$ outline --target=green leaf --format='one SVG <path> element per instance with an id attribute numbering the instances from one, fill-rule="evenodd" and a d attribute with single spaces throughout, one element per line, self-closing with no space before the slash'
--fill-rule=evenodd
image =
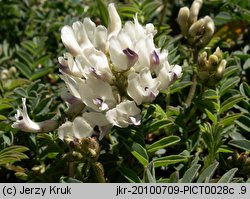
<path id="1" fill-rule="evenodd" d="M 4 115 L 0 115 L 0 121 L 7 120 L 7 119 Z"/>
<path id="2" fill-rule="evenodd" d="M 246 60 L 243 66 L 243 69 L 246 70 L 250 68 L 250 58 Z"/>
<path id="3" fill-rule="evenodd" d="M 170 91 L 171 94 L 178 92 L 179 92 L 183 89 L 193 84 L 192 83 L 191 81 L 182 81 L 177 83 L 176 83 L 171 86 Z"/>
<path id="4" fill-rule="evenodd" d="M 17 62 L 16 60 L 15 65 L 19 70 L 22 74 L 23 75 L 27 78 L 30 79 L 30 78 L 32 74 L 32 72 L 28 66 L 18 61 Z"/>
<path id="5" fill-rule="evenodd" d="M 205 109 L 205 111 L 209 119 L 214 123 L 218 122 L 217 121 L 217 120 L 216 116 L 207 109 Z"/>
<path id="6" fill-rule="evenodd" d="M 216 17 L 214 19 L 216 25 L 219 26 L 223 25 L 229 22 L 232 18 L 231 13 L 223 11 L 221 11 L 221 13 L 220 11 L 218 15 L 216 15 Z"/>
<path id="7" fill-rule="evenodd" d="M 242 94 L 247 97 L 250 98 L 250 86 L 245 82 L 244 82 L 239 86 L 241 87 L 239 87 Z"/>
<path id="8" fill-rule="evenodd" d="M 103 0 L 98 0 L 96 1 L 97 3 L 97 7 L 99 11 L 101 20 L 102 20 L 102 24 L 107 27 L 108 25 L 109 13 L 108 15 L 107 4 L 106 6 Z"/>
<path id="9" fill-rule="evenodd" d="M 32 68 L 35 69 L 33 68 L 37 68 L 37 66 L 41 64 L 41 65 L 45 65 L 46 62 L 50 60 L 50 56 L 49 55 L 45 55 L 41 57 L 32 64 Z"/>
<path id="10" fill-rule="evenodd" d="M 166 118 L 163 119 L 159 120 L 158 120 L 150 124 L 148 128 L 149 128 L 148 131 L 151 132 L 156 131 L 165 127 L 172 125 L 173 123 L 172 121 Z"/>
<path id="11" fill-rule="evenodd" d="M 232 77 L 234 78 L 230 78 L 225 81 L 222 85 L 220 89 L 220 96 L 223 96 L 229 89 L 234 87 L 240 80 L 240 78 L 238 77 Z"/>
<path id="12" fill-rule="evenodd" d="M 197 183 L 202 183 L 204 182 L 208 183 L 210 179 L 211 179 L 219 164 L 220 163 L 216 161 L 216 162 L 208 166 L 200 175 L 197 181 Z"/>
<path id="13" fill-rule="evenodd" d="M 148 152 L 151 153 L 157 151 L 158 149 L 162 149 L 168 146 L 174 145 L 174 144 L 178 143 L 181 139 L 177 136 L 167 136 L 169 137 L 165 137 L 155 142 L 147 147 Z"/>
<path id="14" fill-rule="evenodd" d="M 233 153 L 233 151 L 229 146 L 225 145 L 221 145 L 219 149 L 218 148 L 218 153 Z"/>
<path id="15" fill-rule="evenodd" d="M 219 183 L 230 183 L 238 169 L 239 168 L 234 168 L 230 170 L 223 175 L 218 182 Z"/>
<path id="16" fill-rule="evenodd" d="M 42 77 L 46 75 L 52 71 L 52 68 L 43 68 L 38 70 L 31 76 L 31 80 L 35 80 Z"/>
<path id="17" fill-rule="evenodd" d="M 248 140 L 230 140 L 228 144 L 236 147 L 247 151 L 250 152 L 250 141 Z"/>
<path id="18" fill-rule="evenodd" d="M 20 48 L 17 52 L 18 56 L 22 59 L 24 60 L 22 61 L 26 62 L 24 63 L 28 65 L 30 69 L 32 68 L 32 64 L 34 60 L 33 59 L 33 58 L 30 54 L 25 51 L 21 49 Z"/>
<path id="19" fill-rule="evenodd" d="M 223 78 L 226 78 L 237 72 L 239 72 L 240 69 L 238 65 L 232 65 L 234 66 L 227 67 L 225 70 L 224 75 L 223 73 Z"/>
<path id="20" fill-rule="evenodd" d="M 244 99 L 244 97 L 240 95 L 235 95 L 229 98 L 221 104 L 220 114 L 226 111 L 231 108 L 236 104 Z"/>
<path id="21" fill-rule="evenodd" d="M 167 166 L 173 164 L 179 163 L 181 162 L 185 162 L 187 161 L 187 157 L 180 155 L 171 155 L 169 156 L 163 157 L 154 159 L 153 161 L 154 161 L 155 168 L 163 166 Z"/>
<path id="22" fill-rule="evenodd" d="M 167 115 L 165 111 L 164 111 L 160 105 L 156 104 L 153 104 L 155 105 L 151 105 L 155 108 L 156 113 L 157 113 L 163 118 L 167 117 Z"/>
<path id="23" fill-rule="evenodd" d="M 156 183 L 155 172 L 154 166 L 154 162 L 153 161 L 149 163 L 147 167 L 145 167 L 144 175 L 143 180 L 144 183 Z"/>
<path id="24" fill-rule="evenodd" d="M 12 105 L 8 104 L 0 104 L 0 111 L 7 109 L 12 109 L 14 107 Z"/>
<path id="25" fill-rule="evenodd" d="M 15 94 L 22 97 L 27 98 L 28 97 L 26 91 L 21 87 L 17 87 L 19 88 L 14 89 L 14 94 Z"/>
<path id="26" fill-rule="evenodd" d="M 12 90 L 17 87 L 21 86 L 25 84 L 28 84 L 30 81 L 26 79 L 22 78 L 18 78 L 20 79 L 15 79 L 11 80 L 4 85 L 4 87 L 8 90 Z"/>
<path id="27" fill-rule="evenodd" d="M 234 123 L 236 119 L 237 120 L 240 116 L 241 118 L 242 114 L 234 114 L 227 116 L 220 120 L 219 123 L 222 125 L 226 126 Z"/>
<path id="28" fill-rule="evenodd" d="M 33 44 L 33 41 L 27 40 L 22 42 L 21 41 L 21 46 L 25 48 L 27 50 L 32 54 L 36 54 L 35 53 L 36 46 L 34 42 Z"/>
<path id="29" fill-rule="evenodd" d="M 191 183 L 195 177 L 198 172 L 199 168 L 200 170 L 201 165 L 199 164 L 194 164 L 193 166 L 186 171 L 181 181 L 183 183 Z"/>
<path id="30" fill-rule="evenodd" d="M 203 94 L 202 97 L 206 99 L 215 99 L 215 100 L 219 99 L 219 97 L 217 91 L 212 89 L 210 89 L 206 90 Z"/>
<path id="31" fill-rule="evenodd" d="M 246 115 L 242 115 L 240 118 L 235 121 L 235 123 L 247 132 L 249 132 L 250 134 L 250 124 L 249 126 L 250 122 L 250 118 Z"/>
<path id="32" fill-rule="evenodd" d="M 21 161 L 23 159 L 28 159 L 28 157 L 27 155 L 22 152 L 24 152 L 28 150 L 30 150 L 26 147 L 22 146 L 18 146 L 14 145 L 16 146 L 11 146 L 4 149 L 0 151 L 0 166 L 8 163 L 12 163 L 17 161 Z"/>
<path id="33" fill-rule="evenodd" d="M 147 166 L 148 164 L 148 155 L 145 148 L 143 148 L 140 144 L 136 143 L 133 143 L 133 144 L 131 148 L 131 152 L 134 156 L 143 166 Z"/>
<path id="34" fill-rule="evenodd" d="M 169 178 L 169 183 L 175 183 L 179 182 L 179 171 L 176 171 L 172 173 Z"/>
<path id="35" fill-rule="evenodd" d="M 118 170 L 130 183 L 141 183 L 141 180 L 136 173 L 132 170 L 128 168 L 124 167 L 119 167 Z"/>

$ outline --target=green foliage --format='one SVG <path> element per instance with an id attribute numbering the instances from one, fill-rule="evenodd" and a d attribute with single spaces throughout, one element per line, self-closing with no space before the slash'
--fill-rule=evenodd
<path id="1" fill-rule="evenodd" d="M 114 1 L 123 23 L 127 20 L 132 20 L 136 13 L 140 24 L 153 23 L 157 32 L 155 36 L 155 44 L 162 50 L 168 50 L 168 60 L 171 65 L 176 64 L 181 65 L 183 70 L 182 77 L 173 84 L 166 90 L 161 92 L 153 103 L 141 105 L 142 113 L 142 124 L 138 127 L 119 128 L 115 127 L 104 139 L 100 141 L 101 151 L 98 161 L 103 165 L 105 178 L 109 182 L 133 182 L 140 183 L 167 182 L 171 183 L 176 182 L 249 182 L 250 176 L 250 111 L 250 84 L 249 80 L 250 68 L 250 41 L 248 36 L 250 29 L 250 1 L 229 0 L 204 1 L 204 5 L 201 10 L 201 15 L 210 15 L 215 22 L 216 28 L 215 35 L 205 49 L 201 50 L 198 54 L 206 51 L 210 56 L 218 46 L 222 49 L 223 57 L 227 62 L 223 78 L 212 87 L 207 87 L 198 81 L 191 105 L 187 105 L 186 100 L 190 89 L 194 84 L 193 75 L 197 68 L 193 55 L 194 51 L 180 34 L 176 19 L 180 7 L 189 5 L 191 1 L 152 1 L 148 0 L 134 1 L 128 1 Z M 96 182 L 93 166 L 77 154 L 72 152 L 72 148 L 58 138 L 57 130 L 46 134 L 34 134 L 22 132 L 11 127 L 14 121 L 14 116 L 21 103 L 21 98 L 27 98 L 27 106 L 30 117 L 37 122 L 49 119 L 56 119 L 61 118 L 60 123 L 65 123 L 63 116 L 68 109 L 59 96 L 66 89 L 58 74 L 58 64 L 57 57 L 64 53 L 60 38 L 60 28 L 65 25 L 88 16 L 97 24 L 108 25 L 107 1 L 102 0 L 94 1 L 67 0 L 47 1 L 25 0 L 27 1 L 8 0 L 0 2 L 1 11 L 0 16 L 0 156 L 0 174 L 2 181 L 7 182 Z M 74 176 L 68 175 L 71 167 L 74 171 Z M 101 166 L 97 172 L 102 171 Z"/>
<path id="2" fill-rule="evenodd" d="M 24 152 L 28 150 L 28 148 L 23 146 L 10 146 L 0 151 L 0 166 L 3 166 L 7 164 L 13 163 L 17 161 L 21 161 L 23 159 L 28 159 L 28 157 L 27 155 L 22 152 Z"/>

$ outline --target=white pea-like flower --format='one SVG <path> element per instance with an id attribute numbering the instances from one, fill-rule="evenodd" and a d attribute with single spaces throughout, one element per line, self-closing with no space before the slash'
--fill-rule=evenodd
<path id="1" fill-rule="evenodd" d="M 115 107 L 117 103 L 113 95 L 112 88 L 107 82 L 103 82 L 102 80 L 98 79 L 94 79 L 90 78 L 92 79 L 87 79 L 85 82 L 80 84 L 79 87 L 79 93 L 82 100 L 86 105 L 94 110 L 99 112 L 108 110 Z"/>
<path id="2" fill-rule="evenodd" d="M 140 125 L 141 121 L 140 115 L 141 111 L 136 105 L 134 101 L 130 101 L 126 100 L 117 105 L 116 107 L 108 111 L 107 110 L 106 116 L 109 122 L 116 126 L 124 128 L 125 127 L 127 127 L 132 124 L 136 125 Z"/>
<path id="3" fill-rule="evenodd" d="M 67 74 L 72 75 L 79 77 L 82 77 L 82 74 L 77 65 L 75 61 L 73 56 L 69 53 L 65 53 L 64 56 L 65 57 L 59 57 L 58 60 L 60 64 L 60 67 L 59 67 L 61 71 Z"/>
<path id="4" fill-rule="evenodd" d="M 152 78 L 150 71 L 148 68 L 144 68 L 139 74 L 134 72 L 129 74 L 128 79 L 128 83 L 127 92 L 130 97 L 135 101 L 137 105 L 139 105 L 144 102 L 151 102 L 155 99 L 159 92 L 158 86 L 159 87 L 161 82 L 154 78 Z"/>
<path id="5" fill-rule="evenodd" d="M 103 114 L 94 112 L 86 112 L 81 116 L 79 116 L 75 118 L 72 122 L 68 121 L 61 125 L 58 129 L 58 134 L 60 139 L 62 139 L 67 136 L 68 137 L 83 138 L 87 137 L 96 136 L 100 138 L 98 139 L 102 139 L 108 131 L 112 126 Z"/>
<path id="6" fill-rule="evenodd" d="M 15 117 L 16 121 L 12 124 L 12 128 L 16 128 L 26 132 L 35 132 L 33 133 L 40 132 L 49 132 L 53 130 L 57 127 L 58 123 L 56 121 L 52 120 L 48 120 L 41 122 L 35 122 L 31 120 L 27 112 L 26 102 L 26 98 L 22 98 L 22 104 L 23 108 L 22 109 L 18 109 L 16 115 L 15 113 Z"/>
<path id="7" fill-rule="evenodd" d="M 178 65 L 171 65 L 167 62 L 163 64 L 161 64 L 156 73 L 157 77 L 157 81 L 158 79 L 160 82 L 159 90 L 165 90 L 170 84 L 174 82 L 181 76 L 182 68 Z"/>
<path id="8" fill-rule="evenodd" d="M 84 55 L 78 55 L 76 58 L 76 64 L 81 72 L 82 76 L 83 76 L 87 79 L 88 78 L 92 78 L 94 77 L 103 80 L 103 81 L 112 82 L 113 77 L 114 78 L 112 73 L 109 67 L 109 64 L 106 56 L 103 52 L 99 51 L 94 48 L 89 48 L 91 49 L 87 49 L 84 51 Z"/>

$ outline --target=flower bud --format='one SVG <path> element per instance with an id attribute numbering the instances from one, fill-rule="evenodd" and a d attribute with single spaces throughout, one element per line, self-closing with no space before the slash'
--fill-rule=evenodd
<path id="1" fill-rule="evenodd" d="M 226 62 L 226 60 L 221 60 L 222 54 L 222 53 L 218 47 L 215 52 L 211 55 L 209 57 L 207 61 L 207 54 L 208 53 L 204 52 L 199 56 L 198 63 L 198 77 L 200 82 L 205 84 L 208 86 L 214 86 L 222 77 L 225 70 Z"/>
<path id="2" fill-rule="evenodd" d="M 216 68 L 219 62 L 219 60 L 217 56 L 215 55 L 211 55 L 209 56 L 208 65 L 212 67 L 212 68 Z"/>
<path id="3" fill-rule="evenodd" d="M 177 19 L 177 21 L 180 27 L 181 31 L 184 36 L 186 35 L 189 27 L 188 21 L 190 13 L 190 12 L 188 7 L 184 7 L 180 9 Z"/>
<path id="4" fill-rule="evenodd" d="M 191 44 L 195 44 L 196 46 L 198 41 L 199 43 L 199 40 L 202 36 L 204 32 L 204 24 L 205 22 L 203 18 L 201 19 L 200 19 L 191 25 L 191 26 L 188 31 L 188 42 Z"/>
<path id="5" fill-rule="evenodd" d="M 9 71 L 11 74 L 15 74 L 17 72 L 16 67 L 12 66 L 13 67 L 10 67 Z"/>
<path id="6" fill-rule="evenodd" d="M 207 45 L 211 39 L 213 35 L 215 30 L 215 26 L 213 20 L 208 16 L 207 15 L 204 19 L 205 23 L 204 28 L 204 33 L 200 41 L 200 44 L 198 44 L 202 47 Z"/>
<path id="7" fill-rule="evenodd" d="M 201 0 L 195 0 L 192 4 L 190 9 L 189 24 L 192 24 L 197 21 L 198 15 L 200 10 L 203 3 L 203 1 Z"/>
<path id="8" fill-rule="evenodd" d="M 177 20 L 181 30 L 181 33 L 187 38 L 188 42 L 190 45 L 194 45 L 195 48 L 199 48 L 199 49 L 207 45 L 211 39 L 214 33 L 215 27 L 213 20 L 208 16 L 205 17 L 198 20 L 198 15 L 200 10 L 203 3 L 203 1 L 201 0 L 195 0 L 192 5 L 190 9 L 190 10 L 186 7 L 181 8 L 178 15 Z"/>
<path id="9" fill-rule="evenodd" d="M 6 69 L 5 69 L 1 71 L 0 76 L 2 80 L 7 80 L 9 76 L 9 71 Z"/>
<path id="10" fill-rule="evenodd" d="M 225 59 L 223 59 L 220 64 L 219 67 L 218 67 L 215 75 L 216 79 L 220 80 L 222 77 L 225 70 L 226 63 L 227 63 Z"/>
<path id="11" fill-rule="evenodd" d="M 222 52 L 219 47 L 217 47 L 215 52 L 213 54 L 217 56 L 220 61 L 222 58 Z"/>

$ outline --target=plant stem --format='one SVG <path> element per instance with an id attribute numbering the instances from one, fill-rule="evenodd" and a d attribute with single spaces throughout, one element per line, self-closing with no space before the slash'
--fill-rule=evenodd
<path id="1" fill-rule="evenodd" d="M 92 167 L 99 183 L 105 183 L 106 181 L 104 175 L 104 169 L 101 163 L 99 162 L 94 162 L 93 164 L 92 162 Z"/>
<path id="2" fill-rule="evenodd" d="M 186 99 L 185 103 L 187 104 L 187 107 L 191 107 L 190 106 L 195 94 L 197 85 L 197 74 L 195 70 L 193 70 L 193 74 L 192 81 L 193 82 L 192 86 L 191 86 L 189 91 L 188 96 Z M 196 50 L 194 50 L 193 55 L 193 64 L 196 65 L 198 60 L 198 51 Z"/>
<path id="3" fill-rule="evenodd" d="M 70 161 L 72 162 L 69 162 L 69 177 L 72 178 L 74 177 L 74 161 Z"/>

